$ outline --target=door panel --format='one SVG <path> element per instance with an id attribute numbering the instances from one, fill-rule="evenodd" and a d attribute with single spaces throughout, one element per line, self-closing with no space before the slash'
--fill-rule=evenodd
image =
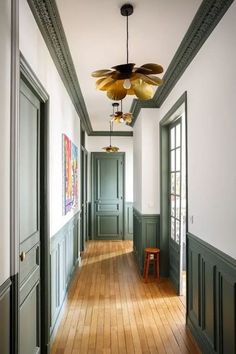
<path id="1" fill-rule="evenodd" d="M 27 354 L 38 353 L 40 350 L 40 254 L 40 231 L 39 227 L 40 223 L 39 188 L 40 182 L 39 178 L 40 174 L 39 168 L 40 148 L 39 144 L 40 128 L 40 102 L 27 85 L 21 79 L 20 90 L 20 243 L 19 247 L 20 251 L 20 270 L 19 274 L 20 284 L 20 311 L 19 315 L 20 327 L 20 350 L 19 354 Z"/>
<path id="2" fill-rule="evenodd" d="M 123 194 L 124 190 L 123 170 L 124 164 L 124 154 L 120 153 L 113 154 L 101 153 L 92 153 L 93 169 L 93 194 L 92 198 L 93 218 L 94 222 L 93 229 L 93 234 L 95 239 L 123 239 L 123 206 L 124 198 Z"/>

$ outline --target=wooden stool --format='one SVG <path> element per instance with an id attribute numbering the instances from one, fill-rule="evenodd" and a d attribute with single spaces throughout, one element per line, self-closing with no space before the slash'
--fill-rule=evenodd
<path id="1" fill-rule="evenodd" d="M 150 261 L 153 261 L 154 265 L 154 269 L 156 274 L 157 279 L 159 280 L 160 275 L 159 272 L 159 266 L 160 268 L 159 259 L 160 249 L 158 248 L 145 248 L 145 257 L 144 272 L 144 276 L 145 282 L 147 281 L 149 270 Z"/>

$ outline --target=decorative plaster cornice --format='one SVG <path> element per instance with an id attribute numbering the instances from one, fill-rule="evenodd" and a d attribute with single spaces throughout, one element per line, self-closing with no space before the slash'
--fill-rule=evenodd
<path id="1" fill-rule="evenodd" d="M 171 62 L 163 78 L 164 82 L 164 85 L 158 88 L 152 100 L 144 101 L 134 100 L 131 109 L 134 118 L 132 124 L 133 127 L 140 112 L 141 108 L 152 108 L 154 107 L 159 108 L 163 103 L 188 66 L 196 55 L 213 30 L 219 22 L 234 0 L 203 0 L 192 22 Z"/>
<path id="2" fill-rule="evenodd" d="M 65 34 L 55 0 L 27 0 L 33 14 L 44 39 L 46 44 L 55 64 L 63 82 L 69 94 L 77 112 L 81 120 L 83 126 L 88 134 L 90 134 L 92 130 L 91 122 L 90 122 L 87 110 L 78 80 L 76 72 Z"/>
<path id="3" fill-rule="evenodd" d="M 130 110 L 134 117 L 131 126 L 134 126 L 136 120 L 140 112 L 141 108 L 159 108 L 165 100 L 171 91 L 199 50 L 225 13 L 234 0 L 203 0 L 188 30 L 181 43 L 164 76 L 164 85 L 158 88 L 152 100 L 144 101 L 134 99 Z M 69 94 L 84 127 L 88 135 L 98 136 L 98 132 L 93 132 L 91 124 L 76 73 L 71 55 L 55 0 L 27 0 L 41 32 L 60 75 Z M 126 137 L 129 132 L 124 132 Z M 121 135 L 122 132 L 117 132 Z"/>

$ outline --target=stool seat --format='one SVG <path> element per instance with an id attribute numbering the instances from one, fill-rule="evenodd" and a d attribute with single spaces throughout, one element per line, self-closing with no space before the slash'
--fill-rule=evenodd
<path id="1" fill-rule="evenodd" d="M 145 251 L 145 255 L 144 274 L 144 278 L 146 283 L 148 277 L 150 261 L 154 263 L 154 268 L 156 275 L 157 279 L 159 279 L 159 271 L 160 263 L 159 265 L 160 260 L 160 256 L 159 258 L 160 253 L 160 249 L 158 248 L 147 247 L 144 251 Z"/>
<path id="2" fill-rule="evenodd" d="M 150 248 L 145 248 L 145 252 L 148 253 L 154 254 L 159 253 L 160 253 L 160 249 L 158 248 L 154 248 L 148 247 Z"/>

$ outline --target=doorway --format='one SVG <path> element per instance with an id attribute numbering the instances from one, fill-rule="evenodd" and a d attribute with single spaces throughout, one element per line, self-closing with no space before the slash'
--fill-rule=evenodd
<path id="1" fill-rule="evenodd" d="M 103 239 L 112 240 L 122 240 L 124 236 L 124 171 L 125 153 L 110 153 L 112 154 L 96 152 L 97 153 L 91 153 L 92 163 L 92 235 L 95 240 Z"/>
<path id="2" fill-rule="evenodd" d="M 86 243 L 88 240 L 88 182 L 87 184 L 88 178 L 88 153 L 84 146 L 81 142 L 81 216 L 80 241 L 80 252 L 84 252 L 86 248 Z"/>
<path id="3" fill-rule="evenodd" d="M 186 295 L 186 243 L 187 221 L 187 153 L 186 148 L 187 144 L 186 127 L 186 92 L 176 103 L 173 107 L 160 122 L 161 154 L 161 240 L 164 247 L 164 251 L 168 255 L 167 260 L 164 265 L 165 275 L 169 276 L 178 295 Z"/>
<path id="4" fill-rule="evenodd" d="M 18 354 L 33 353 L 47 353 L 50 340 L 50 334 L 49 330 L 50 326 L 50 282 L 49 271 L 50 257 L 49 252 L 50 248 L 49 241 L 48 224 L 49 220 L 48 203 L 48 140 L 48 107 L 49 97 L 45 90 L 22 55 L 21 54 L 20 60 L 19 125 L 19 275 L 18 312 L 18 334 L 19 342 L 16 350 Z"/>

